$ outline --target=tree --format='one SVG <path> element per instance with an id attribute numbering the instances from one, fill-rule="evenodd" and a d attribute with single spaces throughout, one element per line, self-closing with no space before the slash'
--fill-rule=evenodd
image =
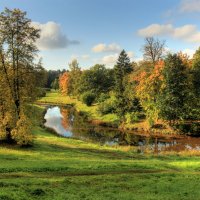
<path id="1" fill-rule="evenodd" d="M 122 50 L 117 61 L 117 63 L 114 68 L 115 86 L 115 90 L 117 101 L 117 112 L 120 117 L 124 117 L 127 110 L 127 98 L 126 98 L 124 93 L 126 89 L 126 86 L 128 82 L 128 74 L 130 74 L 133 70 L 130 60 L 125 50 Z"/>
<path id="2" fill-rule="evenodd" d="M 194 88 L 196 97 L 199 98 L 200 96 L 200 47 L 195 53 L 193 59 L 192 69 L 193 79 Z"/>
<path id="3" fill-rule="evenodd" d="M 57 90 L 59 89 L 59 81 L 57 77 L 52 83 L 51 86 L 52 89 Z"/>
<path id="4" fill-rule="evenodd" d="M 161 41 L 152 37 L 146 37 L 145 39 L 145 43 L 142 49 L 144 58 L 145 60 L 150 61 L 155 65 L 157 61 L 159 61 L 162 57 L 165 50 L 165 41 Z"/>
<path id="5" fill-rule="evenodd" d="M 62 94 L 63 95 L 68 95 L 70 91 L 71 86 L 69 85 L 71 84 L 69 72 L 64 72 L 64 73 L 60 75 L 59 80 L 59 87 L 60 91 Z"/>
<path id="6" fill-rule="evenodd" d="M 135 89 L 136 94 L 139 99 L 142 106 L 146 114 L 147 120 L 148 120 L 150 125 L 152 125 L 158 120 L 160 112 L 159 101 L 160 97 L 160 93 L 162 92 L 164 86 L 163 83 L 163 76 L 164 62 L 159 60 L 151 72 L 142 71 L 144 72 L 142 72 L 138 75 L 134 77 L 136 84 L 134 89 Z"/>
<path id="7" fill-rule="evenodd" d="M 188 73 L 186 64 L 184 64 L 181 58 L 176 54 L 173 55 L 169 54 L 165 60 L 165 66 L 163 70 L 163 77 L 164 87 L 161 93 L 160 100 L 160 115 L 162 119 L 169 120 L 171 125 L 174 121 L 179 120 L 187 118 L 189 111 L 190 113 L 190 108 L 188 108 L 188 103 L 191 99 L 190 98 L 190 86 L 188 77 Z"/>
<path id="8" fill-rule="evenodd" d="M 35 81 L 34 83 L 35 75 L 35 70 L 34 72 L 35 65 L 33 61 L 35 56 L 37 52 L 37 47 L 35 46 L 35 42 L 39 37 L 39 30 L 34 28 L 31 24 L 31 20 L 26 17 L 26 13 L 18 9 L 10 10 L 6 8 L 0 15 L 0 72 L 1 76 L 0 83 L 0 107 L 2 111 L 0 114 L 0 119 L 1 123 L 0 130 L 0 135 L 6 140 L 10 142 L 13 141 L 24 145 L 30 143 L 32 139 L 30 132 L 27 128 L 31 127 L 26 125 L 29 124 L 26 114 L 26 105 L 34 100 L 35 96 Z"/>
<path id="9" fill-rule="evenodd" d="M 78 90 L 81 74 L 81 68 L 80 68 L 77 60 L 75 59 L 70 63 L 69 64 L 70 71 L 69 73 L 70 79 L 70 83 L 69 94 L 76 96 L 78 92 Z"/>
<path id="10" fill-rule="evenodd" d="M 94 93 L 96 97 L 99 97 L 101 93 L 106 93 L 111 90 L 111 89 L 113 86 L 113 80 L 114 82 L 113 74 L 113 70 L 109 69 L 106 69 L 104 65 L 96 64 L 96 65 L 92 67 L 88 70 L 83 71 L 83 73 L 81 77 L 79 88 L 79 94 L 81 94 L 84 92 L 85 92 L 89 91 Z"/>

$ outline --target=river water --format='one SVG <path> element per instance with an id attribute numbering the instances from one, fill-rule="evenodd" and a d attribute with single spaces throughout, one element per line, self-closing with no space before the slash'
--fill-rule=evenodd
<path id="1" fill-rule="evenodd" d="M 53 106 L 48 108 L 44 117 L 46 121 L 44 125 L 49 128 L 53 129 L 58 135 L 65 137 L 69 137 L 100 144 L 103 145 L 116 146 L 114 145 L 127 146 L 133 146 L 137 148 L 141 152 L 149 151 L 153 152 L 168 151 L 200 150 L 200 138 L 184 137 L 177 138 L 173 137 L 159 136 L 151 136 L 142 134 L 135 132 L 124 132 L 114 129 L 104 127 L 100 127 L 87 122 L 84 116 L 75 111 L 73 107 L 63 107 Z"/>

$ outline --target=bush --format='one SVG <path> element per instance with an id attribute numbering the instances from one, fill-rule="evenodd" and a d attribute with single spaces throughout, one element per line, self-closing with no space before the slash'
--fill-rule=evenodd
<path id="1" fill-rule="evenodd" d="M 46 95 L 46 89 L 42 88 L 37 88 L 37 97 L 45 97 Z"/>
<path id="2" fill-rule="evenodd" d="M 132 113 L 127 113 L 125 117 L 126 117 L 126 122 L 128 123 L 132 123 L 140 121 L 138 120 L 141 119 L 141 113 L 139 112 L 130 112 Z"/>
<path id="3" fill-rule="evenodd" d="M 82 96 L 82 102 L 86 104 L 87 106 L 91 106 L 95 99 L 95 95 L 91 92 L 85 92 Z"/>
<path id="4" fill-rule="evenodd" d="M 98 111 L 99 113 L 103 115 L 111 113 L 114 113 L 116 110 L 116 99 L 113 97 L 110 98 L 99 104 Z"/>
<path id="5" fill-rule="evenodd" d="M 103 93 L 101 93 L 98 99 L 98 103 L 101 103 L 107 100 L 107 98 L 108 100 L 110 96 L 108 95 L 110 94 Z"/>

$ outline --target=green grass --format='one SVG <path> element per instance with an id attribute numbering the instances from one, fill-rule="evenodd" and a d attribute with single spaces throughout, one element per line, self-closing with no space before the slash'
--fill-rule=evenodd
<path id="1" fill-rule="evenodd" d="M 87 113 L 91 120 L 98 120 L 100 121 L 112 123 L 119 120 L 116 114 L 112 114 L 102 115 L 99 113 L 97 109 L 99 107 L 96 105 L 88 106 L 84 104 L 80 101 L 75 98 L 67 96 L 63 96 L 57 91 L 50 91 L 52 92 L 47 92 L 46 96 L 38 100 L 39 103 L 49 103 L 61 105 L 71 104 L 74 105 L 77 111 L 81 111 Z"/>
<path id="2" fill-rule="evenodd" d="M 84 199 L 97 200 L 124 199 L 131 199 L 145 200 L 153 199 L 157 200 L 162 199 L 171 199 L 175 200 L 184 199 L 191 200 L 200 198 L 200 181 L 200 158 L 196 156 L 170 155 L 141 155 L 131 148 L 100 146 L 96 144 L 88 143 L 77 140 L 58 137 L 37 126 L 41 123 L 43 108 L 36 106 L 30 110 L 34 115 L 33 122 L 35 126 L 33 132 L 35 138 L 33 147 L 23 148 L 16 146 L 0 145 L 0 200 L 54 199 L 59 200 L 67 199 L 71 200 Z"/>

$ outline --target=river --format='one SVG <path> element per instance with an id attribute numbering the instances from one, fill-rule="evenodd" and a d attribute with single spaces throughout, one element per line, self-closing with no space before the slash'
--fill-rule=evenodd
<path id="1" fill-rule="evenodd" d="M 181 137 L 157 136 L 153 136 L 141 134 L 136 132 L 120 131 L 121 130 L 97 126 L 87 122 L 84 116 L 75 111 L 74 107 L 66 107 L 50 106 L 47 110 L 44 117 L 45 121 L 44 126 L 52 129 L 59 135 L 64 137 L 68 137 L 101 144 L 101 145 L 118 146 L 132 146 L 137 148 L 139 152 L 144 152 L 149 151 L 153 152 L 170 151 L 178 151 L 176 152 L 187 150 L 200 150 L 200 138 L 186 137 Z"/>

